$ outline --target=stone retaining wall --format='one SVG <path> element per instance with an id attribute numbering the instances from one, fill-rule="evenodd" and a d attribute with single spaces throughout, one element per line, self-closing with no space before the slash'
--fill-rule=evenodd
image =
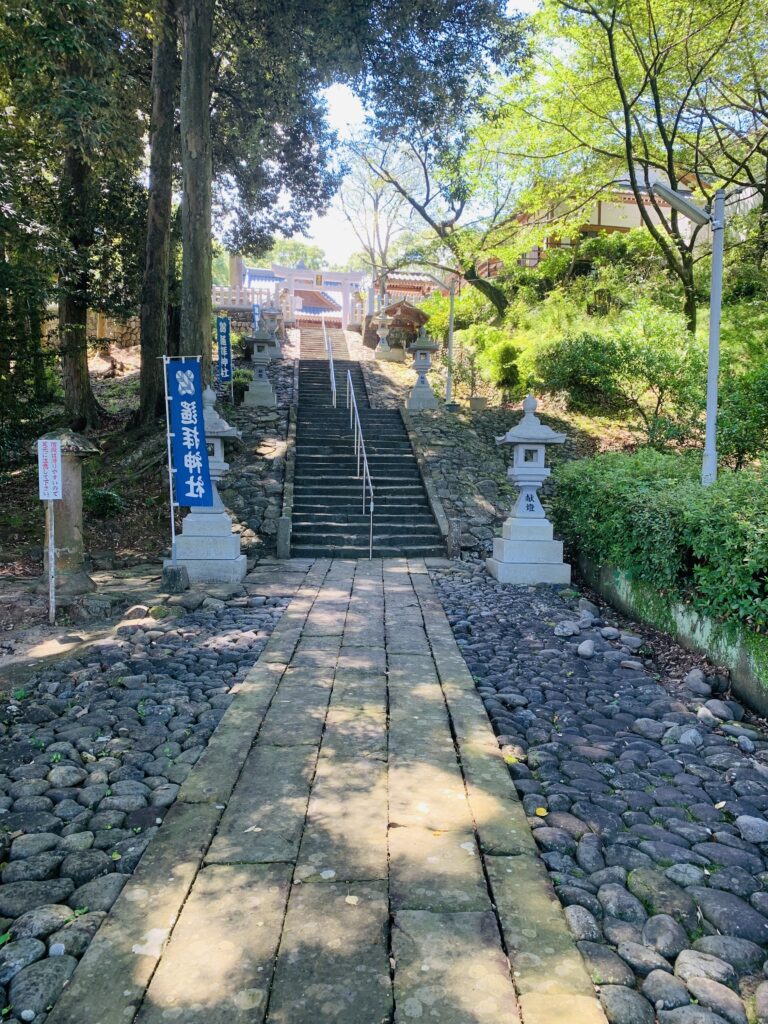
<path id="1" fill-rule="evenodd" d="M 661 594 L 650 584 L 631 579 L 619 569 L 607 565 L 599 566 L 582 556 L 578 559 L 581 571 L 594 589 L 613 605 L 636 619 L 650 624 L 676 637 L 683 646 L 707 656 L 712 662 L 729 667 L 733 691 L 739 698 L 764 715 L 768 715 L 768 639 L 739 628 L 736 624 L 723 624 L 696 612 L 690 607 Z"/>
<path id="2" fill-rule="evenodd" d="M 277 409 L 222 406 L 222 412 L 228 422 L 242 432 L 242 444 L 234 443 L 228 447 L 226 456 L 230 466 L 219 487 L 222 499 L 233 519 L 235 531 L 240 532 L 242 553 L 259 557 L 275 554 L 278 525 L 283 503 L 289 411 L 294 389 L 294 361 L 285 359 L 270 364 L 268 372 L 277 400 Z M 237 360 L 236 368 L 251 368 L 248 362 Z"/>

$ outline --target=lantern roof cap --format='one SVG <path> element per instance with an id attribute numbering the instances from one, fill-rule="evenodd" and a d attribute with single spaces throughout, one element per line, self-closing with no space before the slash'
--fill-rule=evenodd
<path id="1" fill-rule="evenodd" d="M 437 351 L 440 345 L 427 336 L 426 330 L 423 325 L 419 330 L 417 338 L 413 341 L 409 347 L 410 352 L 419 351 Z"/>
<path id="2" fill-rule="evenodd" d="M 53 430 L 41 436 L 43 440 L 60 440 L 62 452 L 72 454 L 83 457 L 100 452 L 100 447 L 90 439 L 65 427 Z M 35 455 L 37 451 L 35 442 L 34 449 Z"/>
<path id="3" fill-rule="evenodd" d="M 558 433 L 542 423 L 535 413 L 538 403 L 533 394 L 528 394 L 523 403 L 523 418 L 503 436 L 497 438 L 497 443 L 509 443 L 513 444 L 528 443 L 544 444 L 548 443 L 561 444 L 565 442 L 567 435 Z"/>
<path id="4" fill-rule="evenodd" d="M 271 344 L 273 340 L 272 335 L 267 329 L 261 317 L 259 321 L 258 329 L 250 335 L 248 340 L 250 340 L 255 343 Z"/>

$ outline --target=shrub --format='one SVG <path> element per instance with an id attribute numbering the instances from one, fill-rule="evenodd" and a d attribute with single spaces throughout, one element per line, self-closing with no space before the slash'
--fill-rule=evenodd
<path id="1" fill-rule="evenodd" d="M 505 338 L 485 349 L 480 353 L 479 362 L 481 373 L 493 386 L 501 390 L 504 395 L 516 388 L 520 381 L 520 373 L 516 362 L 520 354 L 520 350 L 514 346 L 510 340 Z"/>
<path id="2" fill-rule="evenodd" d="M 647 448 L 633 454 L 605 454 L 556 468 L 553 513 L 558 529 L 573 548 L 599 564 L 608 564 L 694 605 L 698 609 L 720 620 L 736 620 L 757 632 L 768 632 L 768 472 L 754 470 L 724 471 L 714 485 L 705 489 L 699 482 L 700 458 L 697 453 L 667 455 Z"/>
<path id="3" fill-rule="evenodd" d="M 83 492 L 83 503 L 85 511 L 98 518 L 112 518 L 121 512 L 125 507 L 125 501 L 119 494 L 112 490 L 101 488 L 89 488 Z"/>
<path id="4" fill-rule="evenodd" d="M 720 391 L 720 408 L 717 421 L 718 453 L 737 469 L 742 467 L 768 449 L 768 361 L 737 377 L 724 377 Z"/>
<path id="5" fill-rule="evenodd" d="M 565 335 L 541 349 L 536 358 L 535 368 L 544 392 L 565 394 L 570 408 L 585 412 L 632 412 L 638 416 L 648 441 L 661 446 L 670 439 L 683 440 L 698 434 L 706 376 L 703 347 L 687 333 L 681 317 L 644 300 L 619 317 L 602 325 L 598 331 L 582 331 Z"/>

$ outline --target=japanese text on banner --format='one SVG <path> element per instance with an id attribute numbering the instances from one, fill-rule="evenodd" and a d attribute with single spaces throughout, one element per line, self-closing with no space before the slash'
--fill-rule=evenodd
<path id="1" fill-rule="evenodd" d="M 259 327 L 259 323 L 261 314 L 261 309 L 260 304 L 254 303 L 252 308 L 253 320 L 253 332 L 256 333 Z"/>
<path id="2" fill-rule="evenodd" d="M 167 387 L 170 404 L 170 423 L 175 501 L 177 505 L 186 507 L 211 506 L 213 498 L 203 420 L 202 385 L 200 363 L 193 359 L 170 360 L 166 363 Z"/>
<path id="3" fill-rule="evenodd" d="M 216 327 L 218 351 L 218 378 L 221 383 L 232 381 L 231 339 L 230 330 L 230 319 L 227 317 L 217 317 L 216 323 Z"/>

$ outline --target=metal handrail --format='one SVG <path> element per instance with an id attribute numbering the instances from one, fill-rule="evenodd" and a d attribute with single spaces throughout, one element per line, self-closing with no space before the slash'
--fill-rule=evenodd
<path id="1" fill-rule="evenodd" d="M 369 560 L 372 556 L 373 521 L 374 505 L 374 492 L 356 399 L 350 370 L 347 370 L 347 407 L 350 413 L 350 428 L 354 428 L 354 436 L 355 456 L 357 460 L 357 466 L 356 479 L 362 478 L 362 513 L 366 513 L 366 485 L 368 492 L 369 516 Z"/>
<path id="2" fill-rule="evenodd" d="M 321 322 L 325 346 L 329 362 L 330 382 L 333 408 L 336 408 L 337 403 L 335 369 L 333 356 L 332 343 L 329 338 L 328 332 L 326 327 L 324 313 L 321 316 Z"/>

